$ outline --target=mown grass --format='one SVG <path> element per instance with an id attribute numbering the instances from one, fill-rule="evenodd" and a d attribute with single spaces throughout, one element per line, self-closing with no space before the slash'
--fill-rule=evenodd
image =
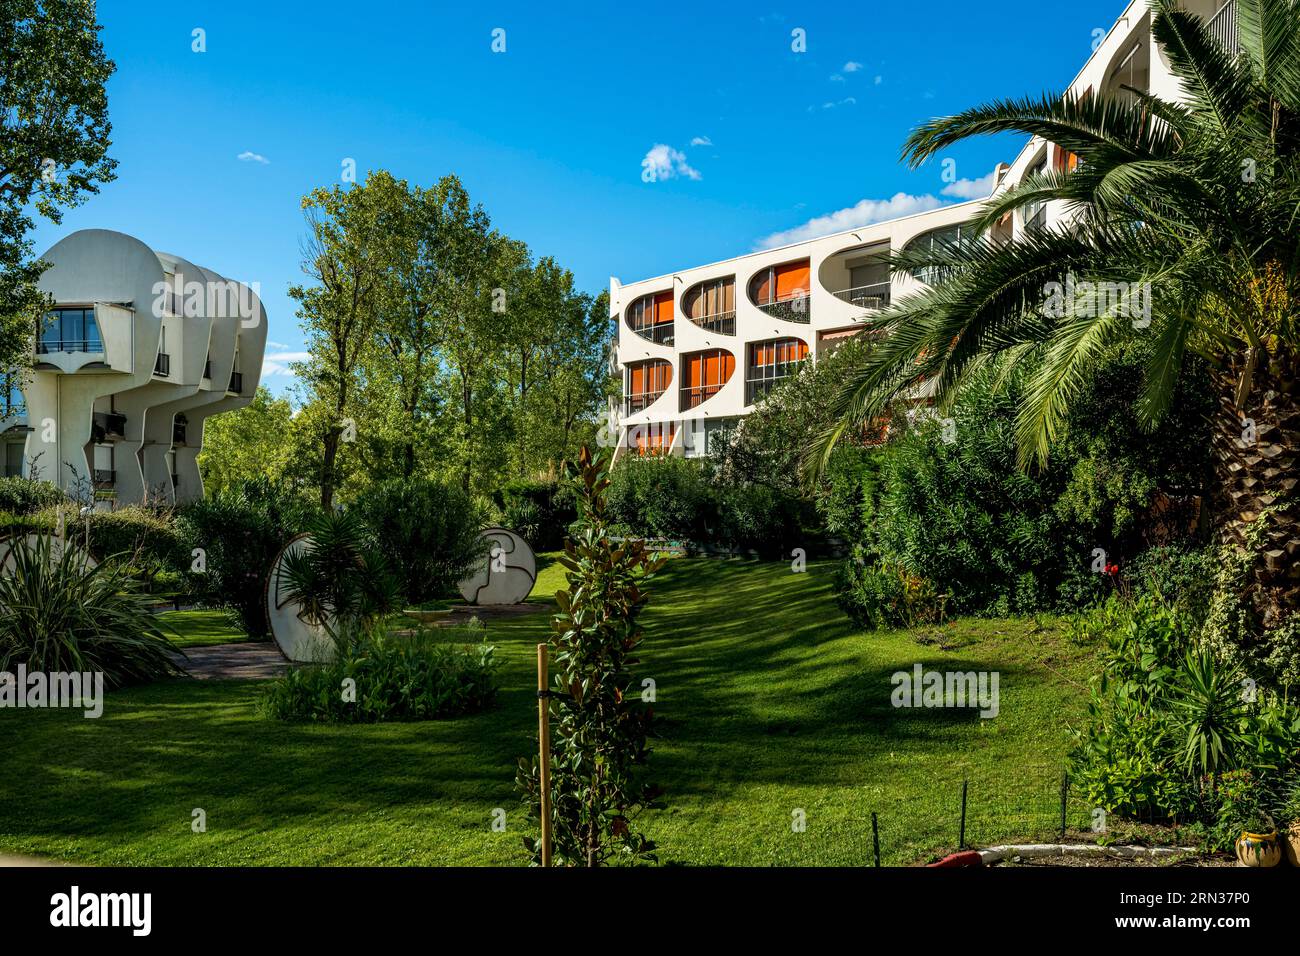
<path id="1" fill-rule="evenodd" d="M 970 781 L 969 842 L 1042 835 L 1053 828 L 1070 721 L 1082 716 L 1091 650 L 1071 645 L 1056 629 L 1027 620 L 963 620 L 928 631 L 862 634 L 834 606 L 832 565 L 814 563 L 801 575 L 782 563 L 686 559 L 671 561 L 653 588 L 640 676 L 654 678 L 662 730 L 649 770 L 666 789 L 667 807 L 638 821 L 660 845 L 662 862 L 692 864 L 867 864 L 871 856 L 871 812 L 879 813 L 883 861 L 904 865 L 956 844 L 961 783 Z M 179 682 L 114 692 L 98 721 L 70 712 L 0 711 L 0 850 L 103 864 L 520 864 L 527 825 L 512 785 L 515 761 L 536 746 L 535 645 L 548 634 L 549 612 L 493 623 L 488 632 L 502 662 L 500 702 L 491 711 L 450 721 L 362 726 L 302 726 L 270 722 L 257 712 L 258 683 Z M 998 670 L 1001 713 L 987 721 L 968 711 L 891 708 L 889 675 L 918 663 L 942 670 Z M 543 556 L 534 600 L 545 600 L 564 582 L 553 556 Z M 507 810 L 506 833 L 491 830 L 494 808 Z M 206 833 L 191 830 L 196 808 L 206 812 Z"/>
<path id="2" fill-rule="evenodd" d="M 167 637 L 179 647 L 207 646 L 246 642 L 252 640 L 238 624 L 232 613 L 224 609 L 193 609 L 180 611 L 170 611 L 159 613 L 158 619 Z"/>

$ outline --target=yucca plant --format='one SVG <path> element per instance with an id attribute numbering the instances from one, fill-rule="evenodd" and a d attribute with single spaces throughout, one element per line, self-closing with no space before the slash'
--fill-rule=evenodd
<path id="1" fill-rule="evenodd" d="M 138 593 L 125 562 L 110 558 L 96 565 L 84 551 L 44 534 L 30 540 L 19 538 L 7 547 L 6 567 L 0 570 L 0 671 L 12 672 L 21 663 L 30 671 L 59 672 L 103 672 L 106 685 L 112 687 L 161 679 L 181 673 L 173 648 L 150 610 L 147 598 Z"/>
<path id="2" fill-rule="evenodd" d="M 1247 711 L 1243 695 L 1243 675 L 1239 668 L 1221 663 L 1206 649 L 1190 649 L 1186 653 L 1173 687 L 1170 702 L 1176 725 L 1183 738 L 1183 763 L 1189 771 L 1210 779 L 1213 786 L 1222 770 L 1235 766 L 1248 739 L 1242 727 Z"/>
<path id="3" fill-rule="evenodd" d="M 943 406 L 953 403 L 974 374 L 989 365 L 1032 369 L 1018 414 L 1017 437 L 1022 468 L 1044 463 L 1074 400 L 1102 358 L 1139 336 L 1154 340 L 1138 410 L 1146 424 L 1155 425 L 1171 406 L 1177 380 L 1196 356 L 1208 364 L 1220 406 L 1213 439 L 1217 462 L 1215 517 L 1225 539 L 1241 544 L 1247 524 L 1266 508 L 1275 508 L 1252 583 L 1252 597 L 1265 625 L 1273 625 L 1300 602 L 1300 511 L 1293 495 L 1300 452 L 1300 395 L 1295 384 L 1300 345 L 1300 10 L 1296 0 L 1236 0 L 1239 49 L 1227 49 L 1211 36 L 1204 21 L 1169 0 L 1153 0 L 1152 35 L 1186 95 L 1178 104 L 1131 88 L 1088 96 L 1050 95 L 998 102 L 925 123 L 908 139 L 903 156 L 916 166 L 969 136 L 1007 132 L 1035 135 L 1078 156 L 1077 168 L 1035 174 L 987 202 L 969 226 L 979 240 L 893 256 L 895 271 L 924 270 L 934 284 L 866 323 L 882 342 L 862 358 L 836 399 L 836 422 L 811 443 L 804 458 L 809 477 L 816 477 L 837 442 L 878 420 L 894 400 L 914 398 L 923 380 Z M 995 242 L 994 224 L 1053 200 L 1064 201 L 1072 225 Z M 1072 289 L 1067 309 L 1052 307 L 1061 288 Z M 1132 299 L 1114 300 L 1115 288 L 1137 293 L 1141 315 Z"/>
<path id="4" fill-rule="evenodd" d="M 317 514 L 308 522 L 309 544 L 285 555 L 282 566 L 286 594 L 300 606 L 299 614 L 304 620 L 325 630 L 341 654 L 360 638 L 376 620 L 397 607 L 400 584 L 388 560 L 368 539 L 364 525 L 355 513 L 330 511 Z"/>

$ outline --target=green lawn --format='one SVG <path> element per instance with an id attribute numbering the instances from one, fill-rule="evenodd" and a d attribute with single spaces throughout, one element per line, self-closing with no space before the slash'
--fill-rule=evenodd
<path id="1" fill-rule="evenodd" d="M 223 609 L 195 609 L 180 611 L 169 611 L 159 614 L 158 618 L 168 638 L 180 648 L 245 642 L 250 640 L 248 634 L 238 626 L 229 612 Z"/>
<path id="2" fill-rule="evenodd" d="M 668 807 L 640 820 L 667 864 L 864 864 L 870 859 L 872 811 L 879 813 L 884 862 L 910 863 L 956 843 L 961 780 L 970 780 L 969 841 L 1045 835 L 1053 828 L 1069 721 L 1081 717 L 1091 652 L 1028 620 L 963 621 L 921 633 L 862 634 L 850 626 L 834 605 L 830 563 L 795 575 L 785 563 L 685 559 L 671 561 L 654 586 L 640 676 L 655 678 L 663 727 L 650 766 L 665 788 Z M 548 634 L 545 613 L 492 624 L 489 634 L 504 665 L 499 705 L 490 712 L 443 722 L 365 726 L 300 726 L 268 722 L 255 711 L 258 684 L 230 682 L 179 682 L 114 693 L 99 721 L 60 711 L 0 711 L 0 750 L 7 770 L 0 785 L 0 850 L 102 864 L 519 864 L 526 824 L 513 789 L 514 762 L 536 745 L 535 644 Z M 947 670 L 998 670 L 1001 714 L 983 722 L 971 712 L 891 708 L 889 674 L 916 664 Z M 558 566 L 545 556 L 534 599 L 561 585 Z M 507 832 L 491 831 L 493 808 L 507 810 Z M 191 832 L 193 809 L 206 810 L 207 833 Z M 806 831 L 793 832 L 794 812 L 804 812 Z M 1086 822 L 1086 808 L 1074 805 L 1070 822 Z"/>

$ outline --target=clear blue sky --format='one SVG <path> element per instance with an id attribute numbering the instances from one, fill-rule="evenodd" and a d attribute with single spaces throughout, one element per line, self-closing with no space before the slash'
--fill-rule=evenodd
<path id="1" fill-rule="evenodd" d="M 502 230 L 573 270 L 580 288 L 597 293 L 613 274 L 626 282 L 744 253 L 782 233 L 797 239 L 821 216 L 824 233 L 944 198 L 938 163 L 913 172 L 898 164 L 900 143 L 918 122 L 996 97 L 1062 89 L 1086 61 L 1096 31 L 1109 29 L 1124 0 L 1054 4 L 1017 0 L 985 5 L 964 0 L 914 0 L 908 3 L 569 3 L 225 2 L 170 4 L 100 0 L 105 46 L 118 67 L 108 91 L 119 177 L 57 227 L 41 224 L 36 239 L 38 252 L 74 228 L 112 227 L 229 276 L 260 284 L 270 321 L 268 359 L 303 349 L 287 287 L 300 279 L 301 196 L 313 187 L 338 182 L 344 158 L 424 184 L 454 171 Z M 958 177 L 976 181 L 1019 150 L 1019 141 L 989 139 L 952 152 Z M 642 161 L 655 147 L 674 175 L 644 182 Z M 805 30 L 807 52 L 793 53 L 791 31 Z M 194 29 L 205 30 L 206 53 L 192 52 Z M 493 30 L 505 30 L 505 53 L 492 52 Z M 278 392 L 291 380 L 272 373 L 264 381 Z M 888 208 L 873 203 L 905 194 Z"/>

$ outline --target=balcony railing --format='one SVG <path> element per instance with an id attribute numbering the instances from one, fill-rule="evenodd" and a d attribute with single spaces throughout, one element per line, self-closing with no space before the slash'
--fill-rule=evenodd
<path id="1" fill-rule="evenodd" d="M 718 313 L 698 318 L 691 318 L 692 322 L 703 330 L 719 334 L 736 335 L 736 312 L 732 311 Z"/>
<path id="2" fill-rule="evenodd" d="M 834 293 L 835 297 L 857 307 L 868 309 L 882 309 L 890 304 L 891 283 L 887 281 L 843 290 Z"/>
<path id="3" fill-rule="evenodd" d="M 172 443 L 175 445 L 186 445 L 186 436 L 187 426 L 183 423 L 174 423 L 173 428 L 173 434 Z"/>
<path id="4" fill-rule="evenodd" d="M 236 372 L 232 372 L 229 384 L 228 391 L 233 392 L 242 393 L 243 389 L 243 378 L 242 373 Z"/>
<path id="5" fill-rule="evenodd" d="M 764 303 L 757 303 L 756 307 L 768 315 L 775 318 L 790 322 L 808 324 L 811 320 L 810 295 L 804 294 Z"/>
<path id="6" fill-rule="evenodd" d="M 92 472 L 92 480 L 95 485 L 111 485 L 116 483 L 116 470 L 96 469 Z"/>
<path id="7" fill-rule="evenodd" d="M 66 352 L 78 352 L 95 353 L 105 351 L 102 341 L 96 338 L 92 339 L 52 340 L 38 340 L 36 344 L 36 354 L 46 354 Z"/>
<path id="8" fill-rule="evenodd" d="M 1031 233 L 1044 231 L 1046 224 L 1046 203 L 1038 205 L 1035 210 L 1028 206 L 1024 211 L 1024 230 Z"/>
<path id="9" fill-rule="evenodd" d="M 156 360 L 153 374 L 158 376 L 167 377 L 170 373 L 170 355 L 166 353 L 159 353 Z"/>
<path id="10" fill-rule="evenodd" d="M 632 328 L 641 337 L 658 344 L 670 346 L 674 344 L 674 327 L 672 322 L 665 322 Z"/>
<path id="11" fill-rule="evenodd" d="M 663 391 L 655 392 L 637 393 L 626 396 L 624 404 L 626 414 L 632 414 L 643 410 L 648 407 L 664 393 Z"/>
<path id="12" fill-rule="evenodd" d="M 111 439 L 125 437 L 126 416 L 120 413 L 108 412 L 95 412 L 92 417 L 92 439 L 97 442 L 101 442 Z"/>
<path id="13" fill-rule="evenodd" d="M 1232 54 L 1240 51 L 1240 44 L 1236 14 L 1236 0 L 1230 0 L 1209 22 L 1207 28 L 1210 35 Z"/>
<path id="14" fill-rule="evenodd" d="M 722 384 L 689 387 L 680 388 L 680 410 L 684 411 L 695 408 L 720 391 L 723 386 Z"/>

